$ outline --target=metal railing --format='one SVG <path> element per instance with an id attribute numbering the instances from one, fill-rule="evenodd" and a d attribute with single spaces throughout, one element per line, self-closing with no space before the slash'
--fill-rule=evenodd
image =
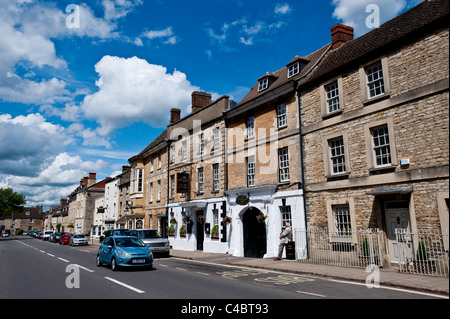
<path id="1" fill-rule="evenodd" d="M 379 229 L 362 229 L 346 232 L 331 232 L 325 228 L 312 228 L 307 230 L 301 229 L 294 229 L 294 239 L 296 243 L 296 259 L 301 262 L 317 263 L 340 266 L 359 267 L 365 268 L 369 265 L 383 266 L 382 236 Z M 396 229 L 394 238 L 387 238 L 389 252 L 383 252 L 391 256 L 391 266 L 397 265 L 400 272 L 412 273 L 444 277 L 448 277 L 449 271 L 448 234 L 444 234 L 439 231 L 429 230 L 420 230 L 416 232 L 411 232 L 404 229 Z"/>
<path id="2" fill-rule="evenodd" d="M 436 230 L 419 230 L 416 232 L 409 232 L 404 229 L 396 229 L 395 233 L 399 271 L 402 272 L 443 277 L 448 277 L 449 271 L 448 234 L 442 233 Z"/>
<path id="3" fill-rule="evenodd" d="M 329 232 L 328 229 L 320 228 L 313 228 L 306 231 L 301 229 L 296 229 L 294 233 L 295 237 L 297 253 L 297 259 L 302 262 L 321 263 L 332 265 L 359 267 L 366 267 L 372 265 L 382 266 L 381 249 L 381 236 L 378 229 L 367 229 L 348 232 Z M 307 253 L 301 250 L 303 247 L 307 247 Z"/>

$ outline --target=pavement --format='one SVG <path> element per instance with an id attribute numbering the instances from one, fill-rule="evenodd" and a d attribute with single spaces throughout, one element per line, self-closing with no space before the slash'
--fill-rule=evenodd
<path id="1" fill-rule="evenodd" d="M 298 274 L 306 274 L 347 281 L 366 283 L 366 279 L 374 272 L 368 272 L 363 268 L 345 267 L 310 263 L 284 259 L 276 261 L 271 258 L 259 258 L 237 257 L 227 254 L 211 253 L 200 251 L 187 251 L 170 249 L 170 256 L 173 257 L 210 263 L 214 264 L 236 266 L 254 268 Z M 449 278 L 415 274 L 401 273 L 394 267 L 390 268 L 380 268 L 379 279 L 380 286 L 386 286 L 404 289 L 410 289 L 449 296 Z M 100 244 L 93 242 L 88 247 L 96 248 Z"/>

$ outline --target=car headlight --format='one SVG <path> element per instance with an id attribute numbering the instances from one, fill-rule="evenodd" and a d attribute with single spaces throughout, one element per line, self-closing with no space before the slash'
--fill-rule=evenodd
<path id="1" fill-rule="evenodd" d="M 151 250 L 149 249 L 147 256 L 150 257 L 153 255 Z"/>
<path id="2" fill-rule="evenodd" d="M 128 252 L 121 250 L 117 250 L 118 255 L 119 255 L 124 258 L 130 258 L 131 256 Z"/>

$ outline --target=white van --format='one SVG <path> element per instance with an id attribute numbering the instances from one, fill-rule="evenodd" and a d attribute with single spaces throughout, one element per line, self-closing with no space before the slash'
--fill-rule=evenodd
<path id="1" fill-rule="evenodd" d="M 55 233 L 54 232 L 53 230 L 47 230 L 49 231 L 44 231 L 43 235 L 42 240 L 49 240 L 51 234 Z"/>
<path id="2" fill-rule="evenodd" d="M 129 232 L 129 236 L 134 236 L 140 239 L 149 247 L 152 252 L 157 254 L 160 253 L 168 258 L 170 251 L 170 244 L 168 238 L 162 238 L 158 230 L 154 229 L 130 229 Z"/>

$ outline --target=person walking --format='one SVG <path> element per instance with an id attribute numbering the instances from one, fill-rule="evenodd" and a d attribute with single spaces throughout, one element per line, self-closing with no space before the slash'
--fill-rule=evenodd
<path id="1" fill-rule="evenodd" d="M 281 260 L 282 255 L 285 247 L 288 243 L 291 237 L 292 231 L 289 221 L 285 223 L 285 228 L 280 235 L 280 242 L 278 256 L 273 260 Z"/>

